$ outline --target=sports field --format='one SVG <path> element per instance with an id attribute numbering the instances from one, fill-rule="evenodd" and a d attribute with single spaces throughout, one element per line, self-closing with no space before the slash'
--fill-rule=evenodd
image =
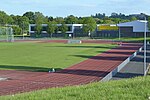
<path id="1" fill-rule="evenodd" d="M 95 55 L 101 53 L 110 49 L 116 46 L 117 45 L 105 44 L 73 44 L 55 43 L 33 43 L 29 42 L 19 43 L 2 43 L 1 41 L 0 46 L 0 69 L 2 70 L 7 69 L 20 70 L 39 71 L 47 71 L 52 68 L 61 69 L 67 68 L 68 67 L 74 64 L 78 63 Z"/>
<path id="2" fill-rule="evenodd" d="M 53 43 L 43 43 L 20 42 L 16 43 L 0 43 L 0 56 L 0 69 L 26 70 L 35 71 L 47 71 L 51 68 L 56 68 L 61 69 L 65 68 L 82 61 L 91 57 L 98 54 L 108 50 L 114 47 L 116 47 L 116 45 L 108 44 L 75 44 Z M 87 85 L 59 88 L 46 89 L 38 91 L 35 91 L 27 93 L 18 94 L 12 95 L 14 94 L 7 96 L 1 96 L 0 99 L 7 100 L 11 99 L 14 100 L 27 100 L 25 99 L 32 100 L 39 100 L 39 98 L 43 100 L 47 99 L 48 100 L 56 100 L 60 99 L 65 100 L 72 100 L 76 99 L 81 100 L 97 100 L 102 99 L 106 100 L 109 99 L 116 100 L 120 99 L 120 98 L 125 100 L 128 99 L 144 100 L 149 98 L 149 89 L 148 91 L 149 83 L 149 77 L 139 77 L 139 78 L 117 81 L 102 83 L 92 83 Z M 46 81 L 46 84 L 42 83 L 44 81 L 40 81 L 38 77 L 37 76 L 38 81 L 31 81 L 32 78 L 27 79 L 22 81 L 17 79 L 18 80 L 14 80 L 2 81 L 1 85 L 1 89 L 0 91 L 2 94 L 3 90 L 9 91 L 13 88 L 15 89 L 12 91 L 16 91 L 20 89 L 24 90 L 25 88 L 29 88 L 25 86 L 31 86 L 34 90 L 34 86 L 38 86 L 37 84 L 41 84 L 40 86 L 50 83 L 49 81 Z M 62 74 L 60 73 L 50 73 L 52 74 L 47 73 L 48 77 L 45 78 L 51 79 L 50 75 Z M 129 51 L 129 47 L 124 48 L 126 47 L 121 46 L 120 49 L 114 49 L 117 50 L 124 50 L 124 49 Z M 73 75 L 70 75 L 71 77 L 76 76 L 82 75 L 84 78 L 87 74 L 83 75 L 82 74 L 76 75 L 77 74 Z M 132 46 L 134 47 L 131 51 L 133 52 L 136 47 Z M 79 80 L 79 77 L 75 78 Z M 8 86 L 9 87 L 4 87 L 4 86 Z M 17 88 L 14 88 L 16 85 Z M 19 86 L 18 88 L 17 86 L 18 84 Z M 107 52 L 111 52 L 111 49 L 110 51 Z M 63 75 L 65 75 L 64 72 Z M 70 77 L 69 80 L 71 80 Z M 124 54 L 123 57 L 125 56 Z M 95 76 L 90 76 L 93 77 Z M 71 79 L 74 80 L 76 79 Z"/>

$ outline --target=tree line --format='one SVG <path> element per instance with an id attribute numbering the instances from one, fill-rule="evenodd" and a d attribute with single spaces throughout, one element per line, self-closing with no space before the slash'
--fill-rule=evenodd
<path id="1" fill-rule="evenodd" d="M 47 29 L 46 29 L 49 34 L 50 38 L 51 37 L 53 33 L 58 32 L 56 31 L 61 30 L 63 34 L 64 33 L 68 30 L 66 24 L 83 24 L 83 32 L 88 33 L 89 31 L 92 32 L 95 30 L 96 26 L 96 24 L 117 24 L 121 22 L 127 22 L 136 20 L 140 20 L 144 18 L 145 16 L 150 22 L 150 19 L 148 15 L 142 13 L 140 14 L 135 14 L 129 15 L 113 13 L 112 12 L 111 16 L 106 16 L 104 12 L 103 14 L 98 13 L 94 15 L 92 15 L 88 17 L 78 17 L 73 15 L 69 15 L 69 16 L 62 18 L 64 17 L 55 17 L 55 18 L 51 16 L 45 16 L 40 12 L 31 12 L 33 11 L 25 12 L 22 16 L 20 15 L 9 15 L 3 11 L 0 11 L 0 26 L 12 25 L 13 30 L 15 35 L 20 35 L 24 33 L 27 33 L 29 29 L 29 24 L 36 24 L 36 28 L 35 26 L 37 36 L 39 36 L 41 34 L 41 30 L 42 30 L 41 24 L 46 24 L 48 25 Z M 56 24 L 62 24 L 59 30 Z"/>

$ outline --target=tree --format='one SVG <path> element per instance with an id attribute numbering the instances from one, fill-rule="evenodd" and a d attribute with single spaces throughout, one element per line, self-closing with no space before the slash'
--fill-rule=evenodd
<path id="1" fill-rule="evenodd" d="M 58 23 L 56 24 L 61 24 L 65 22 L 63 18 L 64 17 L 56 17 L 54 20 Z"/>
<path id="2" fill-rule="evenodd" d="M 19 18 L 22 16 L 16 15 L 18 16 L 12 15 L 11 16 L 13 20 L 13 24 L 15 25 L 19 25 Z"/>
<path id="3" fill-rule="evenodd" d="M 85 18 L 84 18 L 83 31 L 84 33 L 90 33 L 95 31 L 96 27 L 96 21 L 93 19 L 95 18 L 89 17 Z M 91 34 L 89 34 L 89 35 L 90 35 Z"/>
<path id="4" fill-rule="evenodd" d="M 29 29 L 29 21 L 28 17 L 24 16 L 20 17 L 19 21 L 19 25 L 20 27 L 23 31 L 23 33 L 28 31 Z"/>
<path id="5" fill-rule="evenodd" d="M 12 26 L 14 36 L 15 35 L 21 35 L 21 31 L 22 31 L 20 27 L 18 26 Z"/>
<path id="6" fill-rule="evenodd" d="M 36 24 L 35 28 L 37 37 L 39 37 L 41 34 L 42 29 L 42 25 L 44 22 L 44 15 L 43 14 L 39 12 L 35 12 L 35 24 Z"/>
<path id="7" fill-rule="evenodd" d="M 126 22 L 130 22 L 130 20 L 124 20 L 122 18 L 120 22 L 122 23 Z"/>
<path id="8" fill-rule="evenodd" d="M 148 18 L 148 28 L 150 31 L 150 15 Z"/>
<path id="9" fill-rule="evenodd" d="M 83 24 L 84 20 L 81 16 L 80 18 L 79 16 L 77 24 L 78 23 L 79 24 Z"/>
<path id="10" fill-rule="evenodd" d="M 113 18 L 105 17 L 103 20 L 103 24 L 115 24 L 115 21 L 114 23 Z M 117 21 L 117 23 L 118 23 L 118 22 Z"/>
<path id="11" fill-rule="evenodd" d="M 34 18 L 34 12 L 30 12 L 32 11 L 28 12 L 27 12 L 22 15 L 25 16 L 29 19 L 29 23 L 32 24 L 36 23 L 33 21 L 35 21 Z"/>
<path id="12" fill-rule="evenodd" d="M 18 16 L 11 15 L 11 17 L 12 17 L 14 22 L 13 23 L 14 25 L 18 25 L 23 31 L 23 32 L 27 32 L 29 27 L 29 21 L 28 17 L 24 16 L 22 16 L 16 15 Z"/>
<path id="13" fill-rule="evenodd" d="M 65 19 L 65 23 L 68 24 L 76 24 L 78 21 L 77 17 L 76 17 L 72 15 L 71 15 L 66 18 Z"/>
<path id="14" fill-rule="evenodd" d="M 96 14 L 91 16 L 91 17 L 96 18 L 97 18 L 101 19 L 105 17 L 105 13 L 101 14 L 100 13 L 96 13 Z"/>
<path id="15" fill-rule="evenodd" d="M 39 37 L 41 35 L 42 29 L 42 24 L 37 22 L 35 28 L 36 32 L 36 36 Z"/>
<path id="16" fill-rule="evenodd" d="M 110 19 L 114 22 L 113 23 L 117 24 L 120 23 L 121 19 L 119 18 L 112 18 Z"/>
<path id="17" fill-rule="evenodd" d="M 54 21 L 54 19 L 51 15 L 49 18 L 48 16 L 48 21 Z"/>
<path id="18" fill-rule="evenodd" d="M 47 25 L 47 32 L 52 39 L 52 34 L 55 33 L 56 27 L 57 29 L 56 22 L 52 21 L 53 22 L 48 22 Z"/>
<path id="19" fill-rule="evenodd" d="M 45 22 L 46 24 L 48 20 L 47 20 L 43 14 L 39 12 L 35 12 L 34 17 L 35 22 L 36 24 L 37 20 L 44 24 Z"/>
<path id="20" fill-rule="evenodd" d="M 130 21 L 134 21 L 138 19 L 137 18 L 133 16 L 133 17 L 130 18 Z"/>
<path id="21" fill-rule="evenodd" d="M 63 23 L 60 27 L 60 30 L 63 35 L 64 33 L 64 38 L 66 36 L 66 32 L 68 29 L 67 25 Z"/>
<path id="22" fill-rule="evenodd" d="M 0 24 L 3 26 L 7 24 L 11 24 L 13 21 L 12 17 L 11 17 L 4 12 L 5 11 L 0 11 Z"/>

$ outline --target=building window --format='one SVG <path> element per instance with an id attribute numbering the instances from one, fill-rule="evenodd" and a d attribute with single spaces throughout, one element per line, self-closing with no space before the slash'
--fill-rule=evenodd
<path id="1" fill-rule="evenodd" d="M 31 26 L 31 31 L 35 31 L 35 26 Z"/>

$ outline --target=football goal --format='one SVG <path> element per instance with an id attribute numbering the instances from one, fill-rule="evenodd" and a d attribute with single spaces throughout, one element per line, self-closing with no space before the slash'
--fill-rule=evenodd
<path id="1" fill-rule="evenodd" d="M 10 27 L 0 27 L 0 41 L 9 42 L 14 42 L 14 40 L 13 29 Z"/>

